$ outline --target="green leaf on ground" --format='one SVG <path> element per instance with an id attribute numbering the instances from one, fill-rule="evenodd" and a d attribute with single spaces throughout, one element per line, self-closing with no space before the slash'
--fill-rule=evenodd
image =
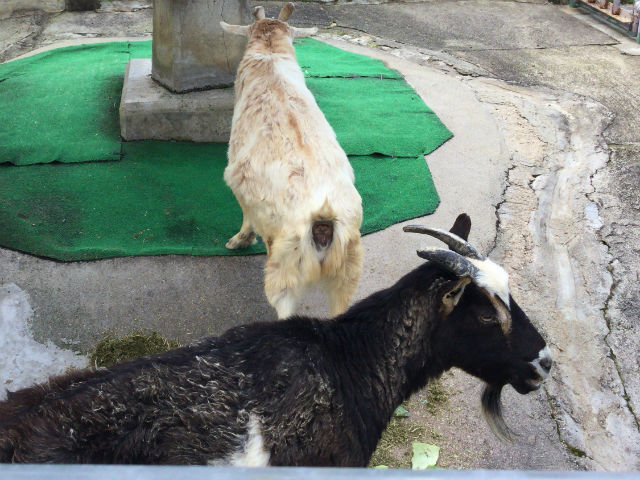
<path id="1" fill-rule="evenodd" d="M 412 470 L 421 470 L 435 467 L 439 456 L 440 448 L 435 445 L 418 442 L 413 442 L 412 445 L 413 450 L 412 463 Z"/>
<path id="2" fill-rule="evenodd" d="M 385 465 L 378 465 L 373 468 L 377 469 L 389 469 L 389 467 Z"/>
<path id="3" fill-rule="evenodd" d="M 397 407 L 393 414 L 394 417 L 409 417 L 410 415 L 409 411 L 401 405 L 402 406 Z"/>

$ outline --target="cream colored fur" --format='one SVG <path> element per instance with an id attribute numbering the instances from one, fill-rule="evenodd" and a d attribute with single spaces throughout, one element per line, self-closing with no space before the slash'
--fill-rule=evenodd
<path id="1" fill-rule="evenodd" d="M 261 236 L 267 247 L 267 261 L 265 267 L 265 291 L 267 298 L 277 311 L 279 318 L 285 318 L 294 313 L 298 301 L 306 286 L 313 283 L 321 283 L 328 292 L 331 316 L 345 311 L 356 289 L 362 269 L 362 255 L 359 231 L 362 219 L 361 199 L 355 187 L 353 170 L 334 133 L 307 87 L 292 44 L 293 36 L 312 32 L 291 27 L 280 21 L 262 18 L 246 28 L 249 41 L 245 54 L 239 66 L 235 86 L 236 99 L 228 155 L 228 165 L 224 173 L 224 179 L 235 195 L 243 211 L 243 222 L 240 231 L 227 242 L 227 248 L 245 248 L 255 241 L 255 233 Z M 327 251 L 317 251 L 314 246 L 311 229 L 314 220 L 333 220 L 333 240 Z M 242 28 L 221 24 L 228 33 L 244 34 Z"/>

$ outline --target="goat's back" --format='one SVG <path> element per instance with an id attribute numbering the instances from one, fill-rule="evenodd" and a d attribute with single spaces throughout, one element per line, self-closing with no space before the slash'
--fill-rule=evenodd
<path id="1" fill-rule="evenodd" d="M 0 404 L 0 461 L 27 463 L 113 463 L 182 464 L 233 463 L 234 456 L 245 449 L 252 414 L 260 420 L 261 435 L 275 462 L 286 463 L 289 455 L 300 455 L 299 451 L 290 446 L 299 442 L 301 433 L 307 429 L 329 448 L 336 419 L 332 412 L 341 411 L 335 395 L 335 382 L 327 367 L 315 321 L 299 319 L 288 322 L 249 325 L 230 330 L 223 337 L 207 339 L 195 345 L 126 363 L 102 370 L 88 370 L 52 379 L 47 383 L 14 393 L 8 401 Z M 315 458 L 311 456 L 304 460 L 310 464 L 330 461 L 329 457 Z"/>
<path id="2" fill-rule="evenodd" d="M 237 96 L 229 148 L 229 164 L 225 172 L 225 181 L 244 204 L 257 231 L 264 237 L 276 235 L 281 229 L 293 224 L 308 221 L 311 213 L 321 209 L 328 198 L 337 217 L 346 225 L 360 225 L 362 213 L 360 196 L 354 186 L 353 170 L 333 131 L 304 82 L 304 77 L 293 55 L 256 55 L 253 61 L 249 51 L 239 69 L 237 80 Z"/>
<path id="3" fill-rule="evenodd" d="M 211 436 L 212 429 L 224 432 L 231 438 L 242 433 L 241 425 L 236 425 L 237 412 L 246 402 L 237 387 L 245 382 L 242 372 L 230 369 L 221 362 L 216 362 L 215 344 L 205 343 L 122 364 L 103 370 L 87 370 L 52 379 L 47 383 L 14 393 L 7 402 L 0 405 L 0 457 L 4 463 L 8 461 L 39 463 L 205 463 L 212 458 L 224 458 L 240 440 L 223 442 Z"/>

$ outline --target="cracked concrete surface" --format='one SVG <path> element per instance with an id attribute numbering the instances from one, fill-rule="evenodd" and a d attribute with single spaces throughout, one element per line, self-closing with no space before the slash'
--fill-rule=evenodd
<path id="1" fill-rule="evenodd" d="M 43 26 L 50 14 L 37 10 L 33 11 L 24 11 L 11 17 L 4 19 L 0 19 L 0 62 L 4 62 L 32 49 L 37 45 L 37 41 L 42 32 Z"/>
<path id="2" fill-rule="evenodd" d="M 635 240 L 640 237 L 640 224 L 637 212 L 640 208 L 640 197 L 636 183 L 640 177 L 640 149 L 638 145 L 611 145 L 611 159 L 607 167 L 599 171 L 593 178 L 594 192 L 589 197 L 598 205 L 603 223 L 599 233 L 608 250 L 611 260 L 609 267 L 613 280 L 610 293 L 604 313 L 609 329 L 606 341 L 611 349 L 611 356 L 617 366 L 624 385 L 624 394 L 634 415 L 637 426 L 640 409 L 640 376 L 637 369 L 640 364 L 640 328 L 638 324 L 640 303 L 638 281 L 640 280 L 637 267 L 638 245 Z"/>
<path id="3" fill-rule="evenodd" d="M 529 299 L 535 318 L 544 318 L 544 328 L 550 341 L 556 364 L 553 381 L 547 385 L 560 435 L 572 452 L 585 455 L 585 460 L 597 469 L 640 467 L 640 437 L 634 417 L 624 396 L 624 386 L 610 349 L 605 340 L 610 330 L 603 314 L 613 281 L 608 266 L 612 258 L 597 234 L 603 224 L 596 205 L 587 197 L 594 191 L 592 176 L 606 165 L 609 153 L 601 135 L 611 117 L 600 104 L 586 99 L 515 87 L 486 88 L 485 82 L 478 91 L 482 100 L 494 106 L 498 118 L 504 122 L 505 137 L 515 165 L 509 171 L 508 187 L 499 209 L 500 226 L 495 254 L 508 265 L 524 299 Z M 518 229 L 517 224 L 527 220 L 528 229 Z"/>
<path id="4" fill-rule="evenodd" d="M 449 406 L 430 421 L 447 467 L 545 469 L 640 470 L 640 304 L 639 300 L 640 172 L 640 85 L 632 80 L 640 74 L 640 51 L 633 42 L 577 11 L 539 1 L 444 0 L 435 2 L 379 5 L 336 5 L 300 4 L 294 24 L 330 26 L 322 40 L 381 59 L 401 73 L 456 135 L 427 159 L 443 201 L 435 214 L 420 221 L 446 227 L 460 210 L 469 212 L 474 223 L 470 240 L 509 270 L 514 296 L 548 338 L 556 363 L 543 393 L 521 397 L 509 389 L 504 398 L 507 421 L 522 435 L 513 446 L 497 443 L 478 414 L 479 383 L 458 370 L 447 375 L 444 382 L 451 393 Z M 0 249 L 0 283 L 13 282 L 27 290 L 34 302 L 34 332 L 39 339 L 52 339 L 61 346 L 87 348 L 102 330 L 146 326 L 185 341 L 254 318 L 274 318 L 262 294 L 262 257 L 220 258 L 167 257 L 115 259 L 102 262 L 60 264 Z M 419 263 L 413 252 L 427 240 L 402 234 L 400 224 L 364 238 L 365 266 L 358 298 L 387 285 Z M 61 14 L 45 25 L 15 17 L 0 22 L 0 58 L 11 58 L 42 44 L 58 42 L 69 32 L 89 32 L 92 19 Z M 151 22 L 138 12 L 140 23 L 120 26 L 113 16 L 105 21 L 105 36 L 144 35 Z M 301 311 L 323 315 L 326 311 L 323 298 L 312 291 Z M 280 2 L 266 2 L 268 14 L 279 9 Z M 4 35 L 6 24 L 18 33 Z"/>
<path id="5" fill-rule="evenodd" d="M 21 11 L 6 19 L 0 19 L 0 62 L 4 62 L 22 55 L 31 53 L 51 45 L 60 46 L 72 43 L 76 40 L 85 41 L 90 41 L 94 39 L 119 39 L 123 37 L 144 39 L 151 36 L 152 30 L 152 9 L 143 9 L 139 11 L 124 12 L 120 11 L 110 12 L 72 12 L 46 13 L 38 10 L 28 11 Z"/>

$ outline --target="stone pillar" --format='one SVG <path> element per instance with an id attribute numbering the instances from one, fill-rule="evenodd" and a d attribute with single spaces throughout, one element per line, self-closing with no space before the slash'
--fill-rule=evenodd
<path id="1" fill-rule="evenodd" d="M 224 35 L 219 23 L 221 19 L 228 23 L 244 25 L 252 23 L 252 17 L 247 0 L 154 0 L 153 27 L 152 78 L 171 91 L 178 93 L 214 88 L 224 88 L 232 85 L 238 65 L 243 54 L 246 44 L 245 38 L 228 34 Z"/>
<path id="2" fill-rule="evenodd" d="M 223 19 L 226 23 L 245 25 L 253 23 L 247 0 L 154 0 L 154 27 L 152 45 L 152 59 L 134 59 L 127 65 L 120 108 L 121 137 L 128 141 L 149 139 L 206 142 L 225 142 L 229 140 L 234 104 L 234 93 L 233 84 L 237 67 L 243 55 L 246 44 L 246 38 L 227 34 L 223 35 L 219 22 Z"/>

